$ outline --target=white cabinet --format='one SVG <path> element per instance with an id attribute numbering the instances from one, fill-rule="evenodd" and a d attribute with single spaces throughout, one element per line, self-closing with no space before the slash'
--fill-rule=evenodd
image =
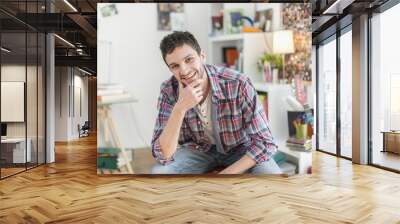
<path id="1" fill-rule="evenodd" d="M 7 139 L 2 139 L 1 142 L 4 151 L 11 151 L 12 157 L 12 163 L 20 163 L 31 162 L 32 160 L 32 152 L 31 154 L 32 140 L 29 138 L 27 138 L 27 146 L 25 151 L 25 149 L 26 141 L 25 143 L 25 138 L 5 138 Z"/>
<path id="2" fill-rule="evenodd" d="M 312 164 L 312 152 L 305 152 L 292 150 L 287 147 L 285 142 L 279 141 L 277 143 L 279 148 L 277 149 L 280 151 L 286 154 L 286 158 L 287 162 L 291 163 L 295 165 L 296 165 L 296 173 L 301 174 L 311 174 Z"/>
<path id="3" fill-rule="evenodd" d="M 261 82 L 254 82 L 253 85 L 257 91 L 264 92 L 268 93 L 268 104 L 269 112 L 268 116 L 270 124 L 271 131 L 274 137 L 278 141 L 282 141 L 282 142 L 287 140 L 289 136 L 288 119 L 288 107 L 286 101 L 287 96 L 293 95 L 291 85 L 287 84 L 276 84 Z"/>

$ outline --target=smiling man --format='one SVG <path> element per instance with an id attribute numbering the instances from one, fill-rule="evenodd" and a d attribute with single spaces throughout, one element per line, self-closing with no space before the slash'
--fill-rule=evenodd
<path id="1" fill-rule="evenodd" d="M 158 163 L 152 169 L 152 174 L 194 174 L 207 173 L 223 166 L 221 174 L 238 174 L 248 172 L 256 174 L 278 174 L 282 172 L 272 157 L 276 151 L 277 147 L 273 140 L 265 114 L 257 98 L 256 91 L 247 77 L 232 69 L 205 64 L 206 57 L 204 52 L 192 34 L 188 32 L 175 32 L 164 37 L 160 45 L 162 56 L 173 76 L 161 85 L 161 91 L 158 101 L 158 114 L 152 141 L 152 153 Z"/>

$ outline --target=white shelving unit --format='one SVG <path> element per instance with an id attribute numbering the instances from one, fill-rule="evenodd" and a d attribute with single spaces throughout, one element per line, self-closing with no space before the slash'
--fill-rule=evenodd
<path id="1" fill-rule="evenodd" d="M 262 92 L 267 92 L 268 94 L 269 118 L 271 131 L 275 139 L 282 142 L 287 140 L 289 136 L 288 124 L 288 120 L 287 115 L 288 107 L 286 102 L 286 98 L 288 95 L 292 95 L 292 87 L 288 84 L 274 84 L 270 83 L 254 82 L 253 84 L 256 90 Z"/>
<path id="2" fill-rule="evenodd" d="M 277 84 L 261 82 L 255 82 L 253 84 L 256 90 L 262 92 L 268 92 L 269 118 L 271 131 L 276 141 L 278 146 L 278 150 L 287 154 L 287 159 L 291 162 L 297 165 L 297 172 L 300 174 L 308 174 L 309 169 L 312 165 L 312 152 L 306 152 L 296 151 L 289 149 L 286 145 L 286 141 L 289 137 L 288 116 L 288 106 L 286 102 L 286 97 L 293 94 L 292 92 L 292 88 L 290 84 Z"/>
<path id="3" fill-rule="evenodd" d="M 265 53 L 270 53 L 272 48 L 272 33 L 243 33 L 222 35 L 211 37 L 209 39 L 208 63 L 216 65 L 223 65 L 223 48 L 228 47 L 236 47 L 241 52 L 242 64 L 240 72 L 248 76 L 251 80 L 256 90 L 262 92 L 268 93 L 269 115 L 270 127 L 273 135 L 279 147 L 279 150 L 287 154 L 291 162 L 297 165 L 298 173 L 303 174 L 307 173 L 308 169 L 311 165 L 312 159 L 312 154 L 308 152 L 300 152 L 291 150 L 286 147 L 286 141 L 289 137 L 287 112 L 288 108 L 286 101 L 286 97 L 293 94 L 291 84 L 283 84 L 267 83 L 263 81 L 262 75 L 257 66 L 257 60 Z M 253 10 L 263 10 L 267 8 L 274 8 L 275 23 L 272 29 L 277 30 L 281 29 L 280 24 L 281 10 L 279 5 L 256 4 L 253 6 L 247 3 L 245 8 L 243 4 L 227 3 L 220 3 L 216 4 L 211 4 L 211 14 L 216 15 L 220 10 L 227 9 L 241 8 L 244 7 L 244 11 L 247 16 L 254 17 Z M 311 86 L 306 88 L 308 101 L 312 102 L 313 96 Z"/>
<path id="4" fill-rule="evenodd" d="M 241 72 L 246 75 L 250 77 L 253 82 L 258 82 L 262 81 L 262 77 L 260 73 L 257 68 L 257 62 L 258 58 L 262 56 L 263 53 L 270 51 L 271 41 L 271 33 L 241 33 L 239 34 L 235 34 L 211 37 L 209 42 L 210 46 L 209 45 L 210 52 L 209 59 L 211 64 L 219 65 L 223 64 L 223 48 L 228 47 L 235 47 L 241 52 L 242 62 L 242 67 Z"/>

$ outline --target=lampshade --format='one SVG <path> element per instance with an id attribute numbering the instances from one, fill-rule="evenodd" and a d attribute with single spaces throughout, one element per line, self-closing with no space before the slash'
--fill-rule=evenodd
<path id="1" fill-rule="evenodd" d="M 281 31 L 277 31 L 273 32 L 273 38 L 272 42 L 273 46 L 273 53 L 276 54 L 283 54 L 294 53 L 293 33 L 292 30 L 279 30 Z"/>

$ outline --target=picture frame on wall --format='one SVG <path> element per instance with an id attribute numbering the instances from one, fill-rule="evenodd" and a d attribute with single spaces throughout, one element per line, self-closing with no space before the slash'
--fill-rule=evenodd
<path id="1" fill-rule="evenodd" d="M 224 20 L 223 22 L 224 17 L 221 15 L 217 15 L 219 16 L 212 16 L 211 18 L 211 22 L 212 32 L 214 35 L 218 33 L 222 32 L 222 31 L 224 27 Z"/>
<path id="2" fill-rule="evenodd" d="M 228 67 L 233 67 L 235 66 L 237 61 L 239 57 L 239 52 L 236 47 L 225 47 L 222 49 L 223 57 L 223 63 Z"/>
<path id="3" fill-rule="evenodd" d="M 244 10 L 242 9 L 225 9 L 224 12 L 223 17 L 224 23 L 223 25 L 224 29 L 224 33 L 229 34 L 239 33 L 240 31 L 240 22 L 238 23 L 240 17 L 244 14 Z"/>
<path id="4" fill-rule="evenodd" d="M 264 9 L 266 10 L 256 11 L 256 12 L 254 20 L 255 20 L 255 26 L 264 32 L 271 32 L 272 30 L 272 23 L 273 9 Z"/>
<path id="5" fill-rule="evenodd" d="M 185 26 L 184 19 L 184 7 L 183 3 L 159 3 L 157 4 L 158 24 L 158 30 L 163 31 L 180 31 L 184 30 Z"/>

